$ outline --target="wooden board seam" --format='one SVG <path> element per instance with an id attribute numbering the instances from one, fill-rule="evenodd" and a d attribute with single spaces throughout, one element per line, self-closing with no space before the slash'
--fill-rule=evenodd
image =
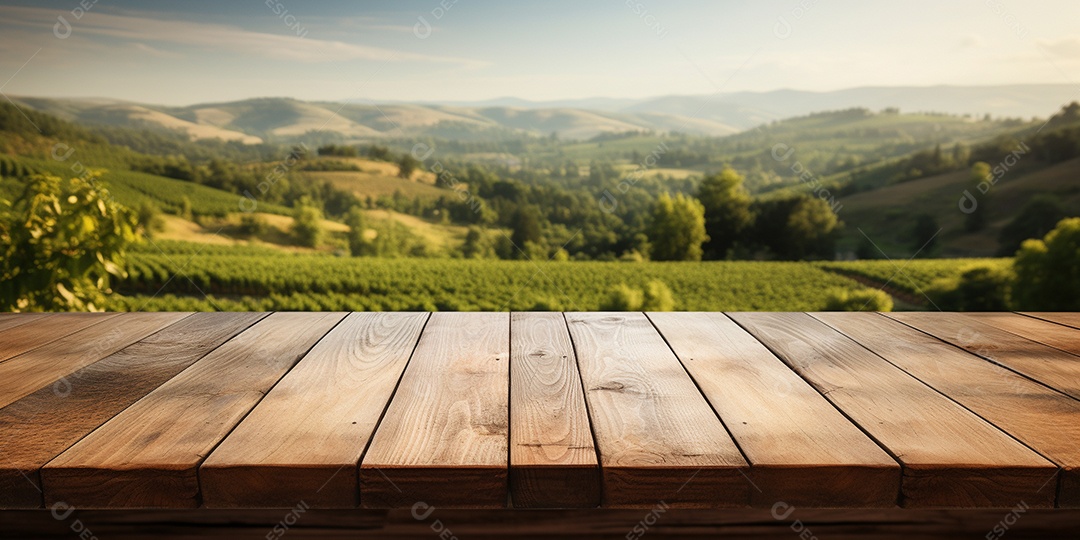
<path id="1" fill-rule="evenodd" d="M 378 419 L 373 426 L 371 432 L 356 464 L 356 468 L 353 474 L 357 477 L 358 494 L 359 500 L 363 500 L 362 486 L 360 482 L 360 466 L 363 462 L 372 443 L 389 409 L 390 405 L 394 400 L 407 370 L 412 361 L 420 341 L 423 337 L 428 324 L 432 320 L 430 311 L 426 316 L 408 357 L 402 368 L 398 378 L 390 395 L 383 407 Z M 382 473 L 381 469 L 375 468 L 394 486 L 393 482 Z"/>
<path id="2" fill-rule="evenodd" d="M 857 343 L 869 352 L 929 388 L 996 429 L 1049 462 L 1057 468 L 1053 476 L 1047 480 L 1047 484 L 1052 480 L 1057 479 L 1055 487 L 1055 501 L 1061 479 L 1063 467 L 1052 459 L 1003 428 L 967 406 L 923 380 L 919 377 L 866 347 L 841 330 L 820 319 L 809 313 L 810 316 L 842 335 L 846 338 Z M 984 360 L 982 357 L 957 346 L 962 353 L 968 354 L 979 360 Z M 951 346 L 956 346 L 929 334 L 922 332 L 931 338 Z M 881 313 L 876 314 L 894 322 L 900 322 Z M 990 363 L 998 365 L 995 361 Z M 912 327 L 915 331 L 919 330 Z"/>
<path id="3" fill-rule="evenodd" d="M 224 436 L 220 437 L 199 461 L 195 464 L 194 471 L 198 489 L 198 506 L 203 508 L 202 495 L 202 482 L 200 477 L 202 470 L 202 465 L 206 460 L 244 421 L 276 386 L 308 355 L 315 346 L 347 318 L 346 316 L 335 323 L 302 353 L 294 364 L 287 369 L 259 398 L 235 423 Z M 240 332 L 217 348 L 219 348 L 245 332 Z M 267 316 L 252 324 L 249 328 L 258 322 L 264 320 L 275 312 L 269 312 Z M 184 373 L 186 369 L 176 376 L 179 376 Z M 198 361 L 188 368 L 194 367 Z"/>
<path id="4" fill-rule="evenodd" d="M 820 395 L 849 422 L 857 428 L 895 461 L 901 467 L 901 477 L 903 477 L 907 469 L 903 461 L 897 455 L 859 423 L 854 420 L 851 416 L 828 397 L 828 392 L 823 392 L 812 381 L 808 380 L 797 370 L 791 368 L 785 357 L 767 343 L 760 339 L 734 318 L 730 316 L 728 312 L 723 313 L 734 323 L 752 336 L 790 369 L 801 379 Z M 896 501 L 899 508 L 901 506 L 902 486 L 898 486 Z M 850 338 L 842 334 L 846 339 Z"/>
<path id="5" fill-rule="evenodd" d="M 603 478 L 603 465 L 600 454 L 600 446 L 596 436 L 591 407 L 588 406 L 588 395 L 584 380 L 584 376 L 581 371 L 580 356 L 577 349 L 577 344 L 574 339 L 566 316 L 566 312 L 562 312 L 561 316 L 566 327 L 571 346 L 574 356 L 574 363 L 578 373 L 578 380 L 582 393 L 582 398 L 586 403 L 585 410 L 587 419 L 589 423 L 589 429 L 592 440 L 597 462 L 597 471 L 601 479 Z M 604 485 L 605 483 L 601 480 L 598 487 L 601 502 L 605 500 Z"/>
<path id="6" fill-rule="evenodd" d="M 1080 401 L 1080 398 L 1069 394 L 1042 381 L 1021 372 L 1016 369 L 994 359 L 969 350 L 961 346 L 933 335 L 900 319 L 891 317 L 884 313 L 879 314 L 889 319 L 905 325 L 932 338 L 940 341 L 963 352 L 970 354 L 975 357 L 1007 370 L 1019 376 L 1034 382 L 1055 392 L 1074 400 Z M 1050 346 L 1021 335 L 1015 334 L 1006 330 L 996 327 L 992 327 L 996 330 L 1010 334 L 1039 345 L 1044 346 L 1071 355 L 1073 354 Z M 1062 325 L 1066 328 L 1073 328 L 1068 326 Z M 1080 357 L 1076 358 L 1080 361 Z"/>
<path id="7" fill-rule="evenodd" d="M 703 398 L 718 420 L 748 466 L 748 469 L 752 468 L 753 464 L 739 442 L 731 431 L 726 422 L 720 415 L 711 401 L 701 387 L 698 381 L 686 367 L 682 359 L 673 348 L 664 333 L 658 328 L 653 320 L 649 317 L 648 313 L 642 312 L 646 319 L 663 341 L 672 354 L 678 361 L 679 365 L 690 380 L 698 392 Z M 762 490 L 753 482 L 742 468 L 736 468 L 748 483 L 760 493 Z"/>

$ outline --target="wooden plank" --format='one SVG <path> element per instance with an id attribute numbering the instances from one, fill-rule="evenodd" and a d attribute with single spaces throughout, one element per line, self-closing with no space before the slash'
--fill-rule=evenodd
<path id="1" fill-rule="evenodd" d="M 981 322 L 1037 342 L 1047 345 L 1080 357 L 1080 330 L 1052 322 L 1013 313 L 1004 313 L 984 312 L 982 313 L 964 313 L 966 317 L 974 318 Z"/>
<path id="2" fill-rule="evenodd" d="M 190 313 L 129 313 L 118 319 L 115 314 L 87 318 L 77 317 L 71 320 L 73 325 L 92 319 L 101 323 L 91 325 L 4 362 L 0 364 L 0 407 L 4 407 L 46 386 L 58 385 L 57 391 L 63 391 L 65 377 L 78 373 L 82 368 L 116 352 L 157 331 L 190 315 Z M 63 319 L 64 313 L 43 319 L 40 323 Z M 15 328 L 16 333 L 26 326 Z M 34 327 L 41 326 L 35 322 Z"/>
<path id="3" fill-rule="evenodd" d="M 360 471 L 360 505 L 366 508 L 409 507 L 418 502 L 440 507 L 481 508 L 505 507 L 507 502 L 509 355 L 509 313 L 434 313 L 429 320 L 395 395 L 362 461 Z"/>
<path id="4" fill-rule="evenodd" d="M 577 355 L 600 457 L 603 482 L 603 506 L 608 507 L 655 507 L 661 502 L 670 507 L 716 507 L 749 505 L 750 484 L 742 470 L 748 465 L 726 429 L 655 328 L 642 313 L 567 313 L 566 317 Z"/>
<path id="5" fill-rule="evenodd" d="M 1071 327 L 1080 329 L 1080 313 L 1076 312 L 1024 312 L 1020 314 L 1027 316 L 1044 320 Z"/>
<path id="6" fill-rule="evenodd" d="M 959 313 L 926 313 L 905 312 L 887 314 L 892 318 L 1031 378 L 1080 400 L 1080 358 L 1060 350 L 1014 334 Z"/>
<path id="7" fill-rule="evenodd" d="M 50 315 L 50 313 L 0 313 L 0 332 L 4 332 L 18 326 L 39 320 Z M 0 343 L 7 345 L 6 338 L 0 334 Z"/>
<path id="8" fill-rule="evenodd" d="M 119 414 L 46 465 L 40 472 L 47 507 L 61 501 L 79 508 L 141 507 L 193 508 L 199 505 L 197 467 L 210 452 L 309 349 L 346 315 L 342 313 L 273 313 L 226 343 Z"/>
<path id="9" fill-rule="evenodd" d="M 89 327 L 104 322 L 118 315 L 114 313 L 60 313 L 32 320 L 31 324 L 17 325 L 0 334 L 0 363 Z"/>
<path id="10" fill-rule="evenodd" d="M 1059 478 L 1061 488 L 1048 480 L 1043 490 L 1058 493 L 1058 507 L 1080 508 L 1080 432 L 1080 403 L 1029 379 L 956 348 L 924 333 L 884 317 L 867 317 L 849 313 L 822 313 L 815 316 L 932 387 L 938 390 L 1048 458 L 1062 468 Z"/>
<path id="11" fill-rule="evenodd" d="M 510 487 L 514 506 L 518 508 L 590 508 L 600 505 L 600 478 L 598 462 L 575 355 L 564 317 L 561 313 L 514 313 L 511 318 Z"/>
<path id="12" fill-rule="evenodd" d="M 764 346 L 722 313 L 650 313 L 649 316 L 729 429 L 751 465 L 750 474 L 756 489 L 751 490 L 752 505 L 771 508 L 778 500 L 799 507 L 890 507 L 897 505 L 901 475 L 899 464 Z"/>
<path id="13" fill-rule="evenodd" d="M 1052 490 L 1040 490 L 1049 478 L 1052 483 L 1058 469 L 1053 464 L 985 421 L 830 327 L 806 314 L 796 313 L 731 313 L 734 319 L 774 352 L 901 462 L 903 469 L 901 505 L 908 507 L 1008 507 L 1023 499 L 1032 507 L 1052 507 L 1054 502 Z M 860 316 L 875 317 L 879 315 L 866 313 Z"/>
<path id="14" fill-rule="evenodd" d="M 356 508 L 359 498 L 357 467 L 420 336 L 428 313 L 353 313 L 321 340 L 204 462 L 199 473 L 204 505 L 212 508 L 273 507 L 290 508 L 302 502 L 310 508 Z"/>
<path id="15" fill-rule="evenodd" d="M 266 315 L 237 313 L 197 313 L 163 329 L 105 358 L 87 366 L 58 386 L 49 385 L 7 406 L 0 411 L 0 508 L 39 508 L 42 504 L 39 470 L 45 464 L 102 424 L 221 344 Z"/>

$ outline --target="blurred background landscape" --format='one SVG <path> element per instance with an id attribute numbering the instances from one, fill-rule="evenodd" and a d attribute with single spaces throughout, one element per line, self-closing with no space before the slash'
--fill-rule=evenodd
<path id="1" fill-rule="evenodd" d="M 1070 3 L 977 2 L 918 10 L 809 2 L 626 4 L 584 7 L 560 2 L 544 8 L 461 2 L 268 3 L 224 7 L 213 4 L 4 2 L 0 6 L 0 81 L 5 80 L 0 103 L 0 310 L 15 310 L 1076 310 L 1080 300 L 1080 85 L 1068 78 L 1080 62 L 1080 35 L 1068 24 L 1080 10 Z M 889 31 L 866 26 L 896 16 Z M 590 36 L 581 20 L 606 27 Z M 533 40 L 545 29 L 558 44 Z"/>

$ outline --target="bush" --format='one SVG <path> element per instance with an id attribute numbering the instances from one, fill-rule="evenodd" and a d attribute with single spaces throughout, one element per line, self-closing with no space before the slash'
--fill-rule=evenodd
<path id="1" fill-rule="evenodd" d="M 239 235 L 250 238 L 256 238 L 264 236 L 269 230 L 269 225 L 267 221 L 263 216 L 256 214 L 245 214 L 241 217 L 238 229 Z"/>
<path id="2" fill-rule="evenodd" d="M 642 291 L 630 287 L 624 284 L 620 284 L 612 288 L 607 299 L 601 306 L 601 311 L 640 311 L 644 302 L 644 296 Z"/>
<path id="3" fill-rule="evenodd" d="M 959 277 L 939 279 L 933 282 L 927 291 L 927 295 L 937 308 L 946 311 L 1004 311 L 1008 309 L 1008 297 L 1012 276 L 1007 270 L 989 266 L 977 266 L 964 270 Z"/>
<path id="4" fill-rule="evenodd" d="M 862 289 L 857 291 L 837 290 L 830 293 L 823 311 L 876 311 L 887 312 L 893 310 L 893 302 L 890 296 L 883 291 L 868 289 Z"/>
<path id="5" fill-rule="evenodd" d="M 125 247 L 137 241 L 138 215 L 115 203 L 94 177 L 73 178 L 65 182 L 56 176 L 40 175 L 31 178 L 20 197 L 12 204 L 0 199 L 0 311 L 95 311 L 103 309 L 109 290 L 109 277 L 125 277 Z"/>
<path id="6" fill-rule="evenodd" d="M 674 311 L 676 303 L 671 290 L 662 281 L 654 280 L 648 283 L 644 290 L 634 288 L 621 284 L 612 288 L 607 299 L 601 306 L 601 310 L 606 311 Z"/>
<path id="7" fill-rule="evenodd" d="M 674 311 L 676 303 L 671 290 L 662 282 L 654 280 L 649 282 L 646 286 L 644 292 L 642 310 L 647 311 Z"/>
<path id="8" fill-rule="evenodd" d="M 1056 227 L 1041 240 L 1033 239 L 1025 240 L 1017 254 L 1014 263 L 1016 278 L 1012 294 L 1017 309 L 1039 311 L 1080 311 L 1080 218 L 1069 218 L 1060 221 Z"/>

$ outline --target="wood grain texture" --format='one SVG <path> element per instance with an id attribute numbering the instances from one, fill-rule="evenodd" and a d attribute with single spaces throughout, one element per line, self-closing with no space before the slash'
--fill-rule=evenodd
<path id="1" fill-rule="evenodd" d="M 205 506 L 213 508 L 292 508 L 301 502 L 312 508 L 355 508 L 359 502 L 358 466 L 363 453 L 413 351 L 429 314 L 423 313 L 353 313 L 324 337 L 215 450 L 201 467 L 199 477 Z"/>
<path id="2" fill-rule="evenodd" d="M 1040 493 L 1059 492 L 1058 506 L 1076 508 L 1080 502 L 1080 402 L 1068 397 L 1006 369 L 986 361 L 900 323 L 883 317 L 869 317 L 853 313 L 822 313 L 815 316 L 954 400 L 1045 456 L 1062 468 L 1058 478 L 1062 489 L 1048 478 Z"/>
<path id="3" fill-rule="evenodd" d="M 951 313 L 905 313 L 889 313 L 889 317 L 957 346 L 993 362 L 1013 370 L 1080 400 L 1080 357 L 1017 335 L 963 314 Z"/>
<path id="4" fill-rule="evenodd" d="M 750 463 L 750 476 L 753 481 L 752 502 L 755 506 L 771 508 L 778 500 L 799 507 L 888 507 L 897 505 L 901 474 L 899 464 L 764 346 L 722 313 L 650 313 L 649 316 L 729 429 Z"/>
<path id="5" fill-rule="evenodd" d="M 561 313 L 513 313 L 511 322 L 510 484 L 514 506 L 518 508 L 584 508 L 600 506 L 600 478 L 598 462 L 576 360 L 564 317 Z"/>
<path id="6" fill-rule="evenodd" d="M 1076 312 L 1023 312 L 1022 315 L 1040 319 L 1071 327 L 1080 329 L 1080 313 Z"/>
<path id="7" fill-rule="evenodd" d="M 18 326 L 39 320 L 50 315 L 49 313 L 0 313 L 0 343 L 8 344 L 2 333 Z M 1 353 L 0 357 L 4 357 Z"/>
<path id="8" fill-rule="evenodd" d="M 0 364 L 0 408 L 47 386 L 55 386 L 58 392 L 63 392 L 73 377 L 77 376 L 82 368 L 116 352 L 157 331 L 190 315 L 190 313 L 129 313 L 120 318 L 108 315 L 73 319 L 73 324 L 80 324 L 92 319 L 101 324 L 87 325 L 82 329 L 11 359 Z M 56 319 L 63 320 L 62 313 L 39 321 L 43 323 Z M 28 326 L 38 327 L 38 322 L 13 329 L 17 332 Z"/>
<path id="9" fill-rule="evenodd" d="M 1013 313 L 998 313 L 990 312 L 978 313 L 964 313 L 965 317 L 973 318 L 981 322 L 1037 342 L 1047 345 L 1080 357 L 1080 330 L 1052 322 Z"/>
<path id="10" fill-rule="evenodd" d="M 419 501 L 437 507 L 477 508 L 505 507 L 507 502 L 508 417 L 510 316 L 506 313 L 433 313 L 403 376 L 398 389 L 362 461 L 359 476 L 361 489 L 360 502 L 364 508 L 411 507 Z"/>
<path id="11" fill-rule="evenodd" d="M 732 313 L 733 318 L 775 353 L 887 450 L 903 465 L 902 495 L 901 504 L 906 507 L 1008 507 L 1023 499 L 1032 507 L 1052 507 L 1052 490 L 1040 491 L 1049 478 L 1052 483 L 1057 471 L 1056 466 L 990 424 L 810 315 L 797 313 Z"/>
<path id="12" fill-rule="evenodd" d="M 744 477 L 748 465 L 723 425 L 663 339 L 642 313 L 567 313 L 566 317 L 577 355 L 601 462 L 603 482 L 603 506 L 608 507 L 655 507 L 662 501 L 670 507 L 716 507 L 749 505 L 750 482 Z"/>
<path id="13" fill-rule="evenodd" d="M 4 361 L 37 348 L 88 327 L 108 320 L 116 316 L 116 313 L 60 313 L 42 317 L 37 314 L 12 314 L 17 320 L 28 317 L 28 324 L 17 324 L 0 333 L 0 363 Z"/>
<path id="14" fill-rule="evenodd" d="M 137 402 L 83 439 L 42 468 L 41 477 L 47 507 L 59 501 L 81 508 L 158 507 L 190 508 L 199 506 L 197 467 L 212 450 L 306 352 L 346 315 L 342 313 L 274 313 L 255 324 Z"/>
<path id="15" fill-rule="evenodd" d="M 78 371 L 59 387 L 48 386 L 0 409 L 0 508 L 39 508 L 43 503 L 39 473 L 40 468 L 93 430 L 238 333 L 266 315 L 256 313 L 196 313 Z"/>

